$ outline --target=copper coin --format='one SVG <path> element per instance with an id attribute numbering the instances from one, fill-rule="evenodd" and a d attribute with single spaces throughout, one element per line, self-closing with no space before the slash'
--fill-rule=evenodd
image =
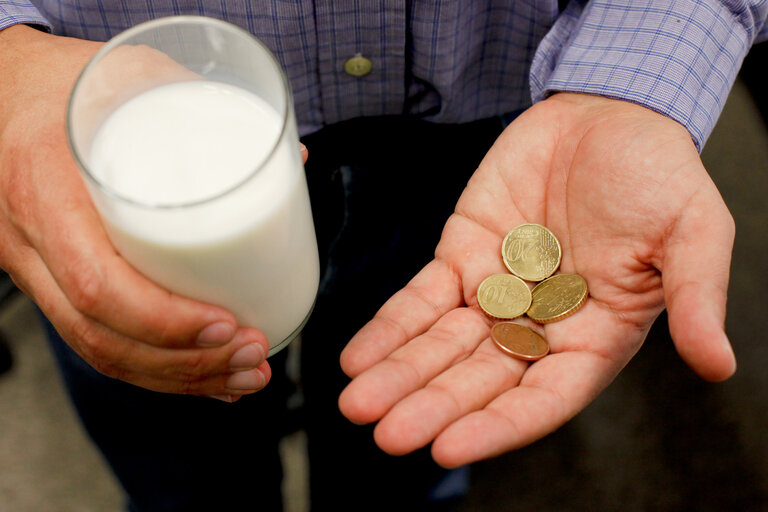
<path id="1" fill-rule="evenodd" d="M 494 342 L 502 351 L 511 356 L 523 360 L 530 361 L 534 361 L 542 358 L 548 354 L 550 350 L 548 342 L 541 336 L 529 328 L 512 322 L 499 322 L 494 325 L 491 330 L 491 337 Z"/>

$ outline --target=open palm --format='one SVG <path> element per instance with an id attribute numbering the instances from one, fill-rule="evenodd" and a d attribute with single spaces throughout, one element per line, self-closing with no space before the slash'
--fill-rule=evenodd
<path id="1" fill-rule="evenodd" d="M 731 216 L 706 172 L 687 131 L 677 123 L 640 106 L 604 98 L 562 93 L 532 107 L 504 131 L 471 179 L 443 233 L 434 258 L 405 288 L 393 296 L 351 341 L 341 356 L 342 369 L 354 379 L 340 397 L 340 409 L 350 420 L 360 423 L 379 421 L 374 434 L 379 447 L 392 454 L 407 453 L 431 442 L 434 459 L 445 466 L 457 466 L 523 446 L 558 428 L 596 397 L 639 349 L 654 319 L 667 306 L 671 332 L 679 353 L 694 370 L 708 380 L 724 380 L 736 370 L 733 355 L 723 329 L 727 286 L 734 230 Z M 539 327 L 522 318 L 516 321 L 533 327 L 549 341 L 551 354 L 533 364 L 514 359 L 499 351 L 488 337 L 492 321 L 478 308 L 476 294 L 479 283 L 491 273 L 507 272 L 500 257 L 501 240 L 512 227 L 529 222 L 545 225 L 558 237 L 564 251 L 560 271 L 580 273 L 590 286 L 590 299 L 578 313 L 560 322 Z"/>

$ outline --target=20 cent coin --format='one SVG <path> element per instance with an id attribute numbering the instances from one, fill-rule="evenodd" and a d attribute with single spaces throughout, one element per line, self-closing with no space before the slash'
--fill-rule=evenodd
<path id="1" fill-rule="evenodd" d="M 545 227 L 537 224 L 523 224 L 512 229 L 506 236 L 502 244 L 502 258 L 509 271 L 515 275 L 523 279 L 536 282 L 544 280 L 555 272 L 560 264 L 562 252 L 560 243 L 553 233 Z"/>

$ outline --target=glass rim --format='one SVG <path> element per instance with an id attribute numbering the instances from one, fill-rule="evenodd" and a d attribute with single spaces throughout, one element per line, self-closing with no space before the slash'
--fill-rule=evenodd
<path id="1" fill-rule="evenodd" d="M 291 116 L 292 102 L 292 93 L 287 76 L 274 53 L 259 39 L 253 34 L 234 24 L 211 17 L 190 15 L 177 15 L 152 19 L 129 28 L 110 39 L 90 59 L 77 78 L 68 99 L 66 117 L 66 134 L 71 153 L 81 173 L 101 191 L 109 196 L 134 206 L 150 209 L 163 210 L 181 209 L 203 205 L 217 200 L 239 189 L 258 174 L 273 158 L 278 148 L 285 137 Z M 278 135 L 269 152 L 244 177 L 225 189 L 209 196 L 191 201 L 171 203 L 148 202 L 125 196 L 94 175 L 84 160 L 73 139 L 73 103 L 77 92 L 88 72 L 105 56 L 115 48 L 123 44 L 135 34 L 160 27 L 181 24 L 209 24 L 225 30 L 245 36 L 265 53 L 280 78 L 285 103 L 282 114 L 282 124 Z"/>

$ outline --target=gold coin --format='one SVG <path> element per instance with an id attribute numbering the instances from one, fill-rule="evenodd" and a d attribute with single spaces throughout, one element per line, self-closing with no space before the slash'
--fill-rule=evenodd
<path id="1" fill-rule="evenodd" d="M 559 266 L 562 253 L 560 243 L 553 233 L 545 227 L 537 224 L 523 224 L 512 229 L 506 236 L 502 245 L 502 257 L 505 264 L 511 273 L 523 279 L 536 282 L 541 281 L 552 275 Z"/>
<path id="2" fill-rule="evenodd" d="M 518 317 L 524 314 L 530 306 L 532 298 L 530 290 L 524 281 L 510 274 L 493 274 L 481 282 L 477 292 L 478 303 L 483 311 L 491 317 L 502 319 L 510 319 Z"/>
<path id="3" fill-rule="evenodd" d="M 527 313 L 530 318 L 539 323 L 548 323 L 561 320 L 571 315 L 581 308 L 586 301 L 589 292 L 586 281 L 579 274 L 558 274 L 538 284 L 532 291 L 532 303 Z"/>
<path id="4" fill-rule="evenodd" d="M 542 358 L 548 354 L 550 349 L 549 345 L 546 339 L 527 327 L 511 322 L 501 322 L 494 325 L 491 330 L 491 337 L 494 342 L 502 351 L 511 356 L 520 359 L 530 361 L 534 361 Z"/>

